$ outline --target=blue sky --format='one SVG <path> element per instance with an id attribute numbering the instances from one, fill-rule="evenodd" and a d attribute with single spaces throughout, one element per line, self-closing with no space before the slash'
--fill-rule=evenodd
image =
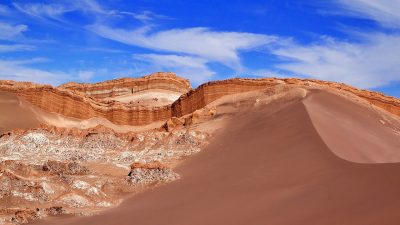
<path id="1" fill-rule="evenodd" d="M 111 0 L 107 1 L 85 0 L 64 1 L 0 0 L 0 78 L 48 83 L 55 85 L 70 81 L 83 82 L 94 82 L 121 77 L 136 77 L 159 71 L 172 71 L 190 80 L 194 86 L 210 80 L 223 79 L 234 77 L 290 77 L 313 78 L 347 83 L 357 87 L 381 91 L 400 98 L 400 0 L 285 0 L 256 0 L 204 1 L 178 0 L 163 1 L 157 0 Z"/>

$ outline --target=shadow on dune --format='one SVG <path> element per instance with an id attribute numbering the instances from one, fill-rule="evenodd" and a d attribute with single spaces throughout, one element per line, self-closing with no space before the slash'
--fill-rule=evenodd
<path id="1" fill-rule="evenodd" d="M 97 216 L 58 221 L 57 224 L 97 225 L 160 224 L 182 225 L 213 224 L 285 224 L 289 225 L 298 224 L 349 224 L 353 225 L 378 224 L 400 224 L 400 194 L 400 164 L 358 164 L 341 159 L 334 154 L 320 136 L 314 126 L 321 118 L 311 121 L 310 114 L 315 115 L 309 106 L 335 100 L 336 96 L 320 95 L 306 106 L 302 98 L 291 102 L 276 102 L 267 106 L 240 112 L 225 129 L 217 134 L 210 145 L 201 153 L 185 162 L 178 170 L 182 177 L 180 180 L 137 195 L 127 200 L 120 205 Z M 330 142 L 341 142 L 341 136 L 331 137 Z M 351 151 L 351 146 L 341 145 L 341 151 Z M 337 124 L 329 124 L 330 129 L 335 129 Z M 340 110 L 352 110 L 351 106 Z M 324 124 L 319 130 L 326 129 Z M 46 224 L 55 224 L 50 221 Z"/>

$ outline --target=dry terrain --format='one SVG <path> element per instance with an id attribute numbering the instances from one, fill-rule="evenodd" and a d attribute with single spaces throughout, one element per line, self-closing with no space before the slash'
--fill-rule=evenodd
<path id="1" fill-rule="evenodd" d="M 238 79 L 210 82 L 192 90 L 188 81 L 169 73 L 159 73 L 137 79 L 121 79 L 94 84 L 69 83 L 58 87 L 0 80 L 0 224 L 122 224 L 364 224 L 399 224 L 400 153 L 400 100 L 379 93 L 356 89 L 347 85 L 314 80 L 284 79 Z"/>

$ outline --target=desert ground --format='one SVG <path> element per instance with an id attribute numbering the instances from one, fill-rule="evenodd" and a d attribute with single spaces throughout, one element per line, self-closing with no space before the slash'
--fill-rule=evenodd
<path id="1" fill-rule="evenodd" d="M 381 162 L 393 162 L 400 154 L 400 136 L 389 127 L 364 118 L 376 118 L 373 112 L 353 110 L 359 106 L 332 94 L 323 91 L 310 94 L 306 99 L 294 99 L 289 102 L 272 102 L 268 107 L 252 108 L 251 113 L 242 108 L 238 114 L 215 136 L 208 147 L 175 170 L 183 177 L 172 183 L 137 195 L 125 201 L 121 205 L 98 216 L 61 221 L 56 224 L 160 224 L 166 221 L 170 224 L 398 224 L 400 217 L 396 212 L 400 205 L 400 200 L 398 196 L 400 164 L 386 164 Z M 371 130 L 380 136 L 375 136 L 383 146 L 378 146 L 372 140 L 355 147 L 352 143 L 368 140 L 368 135 Z M 341 126 L 337 126 L 337 121 L 353 121 L 364 126 L 353 126 L 347 130 Z M 320 113 L 324 110 L 335 113 L 330 115 Z M 381 148 L 386 151 L 380 154 L 376 150 Z M 357 116 L 357 112 L 363 113 L 361 118 Z M 342 146 L 334 145 L 342 142 Z M 334 104 L 340 102 L 339 106 Z"/>
<path id="2" fill-rule="evenodd" d="M 316 82 L 283 80 L 266 81 L 261 85 L 256 81 L 245 80 L 230 86 L 230 81 L 211 83 L 178 96 L 169 90 L 161 91 L 157 89 L 117 96 L 101 96 L 101 101 L 121 101 L 113 104 L 136 104 L 157 110 L 171 110 L 183 114 L 166 120 L 157 118 L 146 125 L 112 123 L 113 119 L 96 117 L 88 119 L 97 122 L 90 126 L 83 126 L 88 120 L 54 112 L 9 90 L 0 95 L 1 113 L 0 124 L 3 134 L 0 139 L 2 194 L 0 206 L 1 224 L 84 224 L 88 225 L 131 224 L 350 224 L 399 224 L 400 152 L 400 120 L 397 113 L 398 99 L 359 90 Z M 240 88 L 250 83 L 258 88 Z"/>

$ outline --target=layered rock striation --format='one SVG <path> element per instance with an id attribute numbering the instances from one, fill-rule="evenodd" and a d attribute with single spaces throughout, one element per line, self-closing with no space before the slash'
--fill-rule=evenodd
<path id="1" fill-rule="evenodd" d="M 191 86 L 188 80 L 181 78 L 177 76 L 173 73 L 167 72 L 158 72 L 150 75 L 139 78 L 124 78 L 107 81 L 98 83 L 91 84 L 83 83 L 85 84 L 71 82 L 58 86 L 61 88 L 81 92 L 91 97 L 99 99 L 118 96 L 123 95 L 127 95 L 147 90 L 163 90 L 170 91 L 182 94 L 186 93 L 191 90 Z"/>
<path id="2" fill-rule="evenodd" d="M 194 90 L 190 89 L 188 81 L 169 73 L 159 73 L 141 78 L 121 79 L 94 84 L 66 84 L 59 87 L 53 87 L 49 85 L 40 85 L 24 82 L 0 81 L 0 91 L 12 92 L 43 110 L 79 119 L 89 119 L 95 117 L 105 118 L 115 124 L 122 125 L 132 125 L 139 126 L 167 120 L 174 117 L 181 117 L 204 107 L 208 104 L 223 96 L 269 88 L 281 85 L 289 85 L 310 88 L 329 88 L 343 92 L 353 94 L 395 115 L 400 116 L 400 100 L 393 97 L 386 96 L 380 93 L 357 89 L 344 84 L 310 79 L 296 79 L 292 78 L 286 79 L 271 78 L 259 79 L 242 79 L 238 78 L 205 83 Z M 158 89 L 162 88 L 183 93 L 172 105 L 151 107 L 113 101 L 105 101 L 101 98 L 126 92 L 147 89 L 154 88 Z"/>
<path id="3" fill-rule="evenodd" d="M 283 79 L 275 78 L 253 79 L 246 79 L 236 78 L 226 80 L 209 82 L 199 86 L 197 89 L 189 91 L 172 104 L 172 116 L 179 117 L 193 112 L 224 96 L 239 93 L 264 89 L 280 85 L 288 85 L 299 86 L 309 88 L 328 88 L 353 94 L 367 101 L 372 104 L 389 112 L 400 117 L 400 99 L 388 96 L 381 93 L 365 90 L 358 89 L 345 84 L 311 79 L 301 79 L 291 78 Z"/>

